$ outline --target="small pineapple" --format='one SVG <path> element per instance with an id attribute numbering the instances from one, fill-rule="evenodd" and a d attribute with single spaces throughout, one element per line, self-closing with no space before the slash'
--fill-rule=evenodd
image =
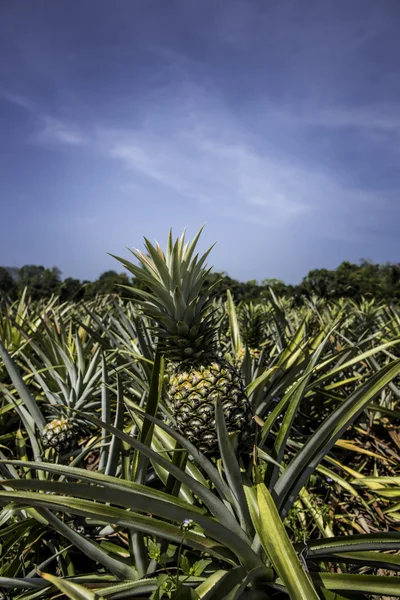
<path id="1" fill-rule="evenodd" d="M 248 349 L 250 356 L 253 360 L 257 360 L 261 354 L 261 347 L 265 339 L 265 313 L 262 305 L 256 305 L 251 302 L 248 303 L 242 302 L 239 307 L 238 316 L 240 331 L 243 342 Z M 242 356 L 237 356 L 237 359 L 242 362 L 244 358 L 244 348 L 241 353 Z"/>
<path id="2" fill-rule="evenodd" d="M 218 444 L 215 423 L 215 404 L 217 400 L 221 401 L 229 434 L 239 433 L 239 442 L 248 439 L 252 430 L 252 413 L 240 374 L 231 364 L 218 355 L 216 340 L 217 327 L 213 319 L 211 290 L 205 283 L 210 272 L 204 264 L 211 248 L 202 256 L 193 253 L 202 230 L 201 228 L 191 243 L 185 243 L 185 233 L 173 243 L 171 230 L 165 255 L 158 244 L 154 247 L 145 237 L 146 254 L 134 249 L 133 254 L 142 263 L 139 267 L 122 258 L 116 257 L 131 272 L 142 289 L 133 288 L 144 313 L 155 322 L 159 343 L 170 365 L 167 371 L 167 388 L 177 429 L 203 452 L 213 454 L 218 450 Z"/>
<path id="3" fill-rule="evenodd" d="M 242 365 L 245 357 L 245 352 L 246 352 L 244 347 L 241 347 L 236 354 L 235 358 L 235 362 L 239 368 Z M 248 348 L 248 350 L 250 357 L 253 361 L 257 361 L 260 358 L 261 354 L 261 350 L 258 348 Z"/>
<path id="4" fill-rule="evenodd" d="M 75 422 L 64 418 L 54 419 L 46 425 L 42 432 L 42 442 L 44 448 L 53 448 L 58 452 L 68 452 L 75 444 L 79 429 Z"/>

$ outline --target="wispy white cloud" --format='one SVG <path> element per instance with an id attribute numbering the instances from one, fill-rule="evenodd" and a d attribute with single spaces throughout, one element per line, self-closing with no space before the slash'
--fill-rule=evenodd
<path id="1" fill-rule="evenodd" d="M 142 128 L 131 131 L 98 131 L 98 139 L 103 149 L 109 156 L 122 162 L 132 174 L 139 173 L 158 183 L 172 189 L 184 198 L 198 201 L 208 211 L 275 229 L 290 226 L 299 222 L 308 230 L 314 225 L 317 232 L 323 224 L 325 235 L 342 239 L 351 236 L 353 240 L 364 224 L 376 218 L 376 207 L 385 208 L 387 193 L 347 183 L 334 169 L 317 160 L 303 162 L 300 156 L 296 159 L 263 142 L 255 133 L 238 124 L 228 111 L 215 106 L 207 110 L 191 105 L 190 109 L 179 116 L 175 115 L 166 132 L 160 124 L 162 118 L 155 113 Z M 358 214 L 357 222 L 349 220 L 350 210 Z M 258 122 L 258 115 L 254 115 L 254 122 Z"/>
<path id="2" fill-rule="evenodd" d="M 320 124 L 326 127 L 353 127 L 362 129 L 377 130 L 382 130 L 391 133 L 400 133 L 400 112 L 398 109 L 394 111 L 392 106 L 381 106 L 379 107 L 353 108 L 344 110 L 340 109 L 331 110 L 314 115 L 314 123 Z"/>
<path id="3" fill-rule="evenodd" d="M 28 98 L 20 94 L 15 93 L 8 90 L 0 90 L 0 98 L 2 98 L 11 104 L 19 107 L 24 109 L 29 112 L 33 112 L 35 110 L 35 106 L 33 102 Z"/>
<path id="4" fill-rule="evenodd" d="M 121 161 L 133 173 L 138 172 L 180 194 L 183 198 L 195 200 L 206 206 L 206 210 L 224 211 L 227 215 L 246 220 L 249 211 L 267 213 L 274 218 L 276 226 L 286 221 L 295 215 L 309 210 L 310 206 L 305 198 L 293 193 L 294 173 L 284 172 L 284 168 L 240 139 L 234 145 L 222 139 L 215 140 L 211 133 L 182 130 L 166 137 L 152 132 L 121 132 L 105 133 L 107 151 L 110 156 Z"/>
<path id="5" fill-rule="evenodd" d="M 394 134 L 400 134 L 400 111 L 396 103 L 383 105 L 375 104 L 363 106 L 324 106 L 308 104 L 303 106 L 299 105 L 273 106 L 268 106 L 267 111 L 268 119 L 272 116 L 280 121 L 300 127 L 320 127 L 331 129 L 351 128 L 371 133 L 379 131 Z"/>
<path id="6" fill-rule="evenodd" d="M 11 104 L 22 108 L 34 117 L 36 122 L 36 129 L 30 136 L 30 141 L 37 143 L 46 142 L 53 142 L 70 145 L 81 145 L 85 143 L 85 135 L 75 127 L 68 124 L 61 119 L 56 118 L 42 114 L 41 110 L 35 102 L 26 96 L 7 90 L 0 90 L 0 98 L 4 99 Z"/>
<path id="7" fill-rule="evenodd" d="M 246 127 L 235 118 L 217 96 L 211 101 L 200 89 L 198 93 L 188 86 L 178 107 L 168 104 L 166 109 L 152 104 L 146 117 L 136 127 L 128 129 L 104 127 L 101 122 L 88 127 L 71 125 L 57 119 L 47 117 L 41 121 L 42 125 L 38 138 L 41 143 L 57 143 L 70 146 L 84 146 L 124 165 L 126 172 L 125 180 L 120 184 L 128 187 L 137 185 L 140 174 L 140 185 L 163 186 L 175 192 L 182 200 L 200 203 L 206 215 L 216 214 L 274 229 L 302 226 L 305 231 L 312 229 L 317 233 L 323 228 L 324 236 L 343 239 L 357 237 L 357 231 L 376 217 L 375 210 L 378 205 L 384 208 L 386 194 L 347 184 L 334 169 L 318 163 L 318 159 L 304 161 L 302 157 L 294 158 L 258 136 L 256 128 Z M 335 118 L 337 123 L 357 123 L 368 126 L 367 114 L 352 120 L 353 114 L 345 112 L 306 114 L 295 122 L 307 126 L 318 124 L 326 126 Z M 268 115 L 270 119 L 294 119 L 293 113 L 285 109 Z M 359 214 L 356 223 L 348 218 L 350 210 Z M 253 114 L 253 123 L 262 122 L 262 114 Z"/>
<path id="8" fill-rule="evenodd" d="M 34 137 L 36 142 L 52 142 L 75 146 L 80 146 L 84 144 L 86 140 L 83 132 L 61 120 L 49 117 L 44 117 L 40 119 L 40 126 L 38 131 Z"/>

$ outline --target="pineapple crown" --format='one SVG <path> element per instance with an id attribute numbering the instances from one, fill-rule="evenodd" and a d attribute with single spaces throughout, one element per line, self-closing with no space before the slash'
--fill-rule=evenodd
<path id="1" fill-rule="evenodd" d="M 197 233 L 191 242 L 185 242 L 185 231 L 174 241 L 170 229 L 165 254 L 158 243 L 154 246 L 144 237 L 147 254 L 136 249 L 130 250 L 139 262 L 140 266 L 135 265 L 129 261 L 114 255 L 111 255 L 123 264 L 134 276 L 137 283 L 144 286 L 146 290 L 133 286 L 123 286 L 135 294 L 143 312 L 154 320 L 156 332 L 162 349 L 170 360 L 191 361 L 213 354 L 215 334 L 216 330 L 213 321 L 213 314 L 210 308 L 212 299 L 211 292 L 212 286 L 205 289 L 205 282 L 211 270 L 206 264 L 206 260 L 214 244 L 201 256 L 195 253 L 196 246 L 204 226 Z"/>

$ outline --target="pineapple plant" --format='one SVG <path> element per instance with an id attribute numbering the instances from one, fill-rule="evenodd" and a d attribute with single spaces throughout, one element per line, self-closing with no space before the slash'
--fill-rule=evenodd
<path id="1" fill-rule="evenodd" d="M 140 267 L 113 254 L 134 276 L 137 286 L 133 290 L 145 315 L 153 320 L 159 345 L 167 360 L 167 390 L 177 430 L 206 454 L 217 453 L 218 444 L 215 422 L 215 403 L 219 400 L 222 406 L 229 434 L 238 434 L 240 443 L 250 438 L 252 429 L 252 413 L 240 374 L 237 369 L 219 354 L 216 341 L 217 329 L 212 309 L 212 289 L 205 283 L 210 272 L 205 263 L 212 246 L 201 256 L 194 254 L 202 227 L 192 241 L 185 244 L 185 232 L 174 242 L 170 231 L 165 254 L 158 243 L 155 247 L 145 238 L 146 254 L 138 250 L 131 251 L 139 261 Z"/>
<path id="2" fill-rule="evenodd" d="M 67 453 L 76 446 L 79 436 L 88 433 L 89 425 L 84 413 L 92 413 L 100 408 L 101 385 L 102 379 L 102 351 L 97 342 L 92 340 L 82 341 L 85 337 L 83 332 L 73 334 L 60 325 L 59 335 L 52 326 L 52 322 L 48 321 L 49 342 L 36 360 L 26 361 L 32 373 L 35 385 L 39 387 L 45 403 L 46 418 L 48 422 L 43 428 L 41 432 L 42 445 L 44 449 L 52 448 L 61 453 Z M 46 369 L 38 368 L 44 364 Z M 62 339 L 57 340 L 56 335 Z"/>

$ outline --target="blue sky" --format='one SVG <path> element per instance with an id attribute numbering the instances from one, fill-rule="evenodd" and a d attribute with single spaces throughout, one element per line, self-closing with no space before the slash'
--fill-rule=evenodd
<path id="1" fill-rule="evenodd" d="M 400 37 L 398 33 L 400 10 L 399 0 L 281 0 L 141 0 L 2 0 L 0 15 L 0 264 L 10 266 L 29 264 L 58 265 L 64 276 L 93 279 L 106 269 L 122 270 L 106 252 L 127 256 L 126 246 L 142 248 L 143 235 L 164 245 L 170 225 L 177 235 L 186 225 L 190 236 L 206 221 L 202 249 L 217 241 L 209 262 L 241 281 L 276 277 L 295 284 L 312 268 L 334 268 L 343 260 L 371 259 L 377 262 L 399 262 L 400 191 Z"/>

